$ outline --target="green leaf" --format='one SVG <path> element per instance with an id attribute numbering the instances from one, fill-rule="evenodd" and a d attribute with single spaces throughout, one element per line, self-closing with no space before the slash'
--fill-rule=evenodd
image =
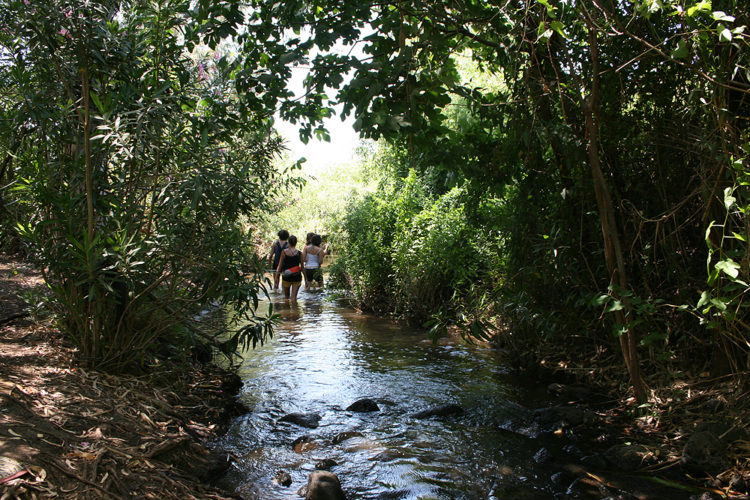
<path id="1" fill-rule="evenodd" d="M 703 12 L 707 12 L 711 11 L 712 6 L 711 5 L 711 1 L 706 0 L 702 0 L 692 7 L 688 8 L 687 13 L 688 17 L 693 17 L 697 14 Z"/>
<path id="2" fill-rule="evenodd" d="M 703 291 L 699 300 L 696 306 L 696 308 L 700 308 L 705 305 L 710 301 L 711 296 L 709 291 Z"/>
<path id="3" fill-rule="evenodd" d="M 537 0 L 537 3 L 546 7 L 547 11 L 547 15 L 552 18 L 556 17 L 555 11 L 556 7 L 551 5 L 548 0 Z"/>
<path id="4" fill-rule="evenodd" d="M 714 11 L 712 14 L 713 19 L 717 21 L 733 22 L 735 21 L 735 17 L 726 14 L 725 12 L 721 11 Z"/>
<path id="5" fill-rule="evenodd" d="M 546 43 L 550 38 L 554 32 L 550 29 L 547 29 L 538 37 L 537 42 Z"/>
<path id="6" fill-rule="evenodd" d="M 100 114 L 104 115 L 106 111 L 99 98 L 97 94 L 92 91 L 90 93 L 90 97 L 96 106 Z"/>
<path id="7" fill-rule="evenodd" d="M 737 233 L 736 232 L 732 232 L 733 237 L 741 241 L 746 242 L 747 240 L 745 236 Z"/>
<path id="8" fill-rule="evenodd" d="M 678 42 L 677 47 L 672 51 L 671 56 L 676 59 L 683 59 L 688 57 L 689 53 L 688 47 L 686 42 L 681 38 Z"/>
<path id="9" fill-rule="evenodd" d="M 727 258 L 716 263 L 715 266 L 716 269 L 725 273 L 733 278 L 737 278 L 739 274 L 740 265 L 731 259 Z"/>
<path id="10" fill-rule="evenodd" d="M 618 300 L 614 300 L 607 308 L 605 312 L 608 313 L 623 310 L 624 306 L 622 302 Z"/>
<path id="11" fill-rule="evenodd" d="M 736 203 L 736 198 L 732 196 L 733 190 L 734 189 L 730 187 L 726 187 L 724 191 L 724 203 L 726 208 L 729 209 Z"/>
<path id="12" fill-rule="evenodd" d="M 621 325 L 617 324 L 613 326 L 613 333 L 615 337 L 619 337 L 624 334 L 628 332 L 628 326 L 626 325 Z"/>
<path id="13" fill-rule="evenodd" d="M 721 311 L 726 311 L 727 307 L 727 304 L 722 300 L 718 298 L 713 298 L 711 299 L 710 300 L 711 304 Z"/>
<path id="14" fill-rule="evenodd" d="M 562 22 L 555 20 L 550 22 L 550 28 L 552 29 L 557 33 L 564 38 L 568 38 L 564 31 L 564 26 Z"/>
<path id="15" fill-rule="evenodd" d="M 719 40 L 722 42 L 731 42 L 733 38 L 732 32 L 728 29 L 726 28 L 722 28 L 724 27 L 720 25 L 719 30 L 721 30 L 719 34 Z"/>

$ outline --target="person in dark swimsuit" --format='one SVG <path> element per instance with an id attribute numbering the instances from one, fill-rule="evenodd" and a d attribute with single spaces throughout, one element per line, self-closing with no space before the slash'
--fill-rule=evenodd
<path id="1" fill-rule="evenodd" d="M 296 249 L 297 237 L 293 235 L 288 238 L 289 247 L 282 251 L 276 274 L 276 279 L 281 275 L 282 287 L 284 292 L 285 298 L 291 298 L 292 301 L 296 301 L 298 292 L 302 281 L 301 258 L 301 252 Z"/>
<path id="2" fill-rule="evenodd" d="M 283 229 L 278 232 L 278 237 L 279 239 L 272 244 L 269 256 L 269 262 L 271 269 L 275 271 L 278 267 L 282 251 L 289 246 L 288 245 L 289 231 Z M 278 289 L 279 285 L 279 277 L 277 273 L 274 273 L 274 289 Z"/>

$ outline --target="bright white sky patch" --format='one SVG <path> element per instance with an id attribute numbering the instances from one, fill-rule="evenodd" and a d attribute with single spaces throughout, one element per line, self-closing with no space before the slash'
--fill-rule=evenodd
<path id="1" fill-rule="evenodd" d="M 289 158 L 292 162 L 304 157 L 307 161 L 303 165 L 303 171 L 310 175 L 316 175 L 332 166 L 349 162 L 355 157 L 355 152 L 360 140 L 359 135 L 353 128 L 354 119 L 350 116 L 343 122 L 340 118 L 342 106 L 336 106 L 332 117 L 323 122 L 330 135 L 330 142 L 319 141 L 314 134 L 307 144 L 303 144 L 299 138 L 298 127 L 276 116 L 276 129 L 286 140 L 286 145 L 289 150 Z M 301 96 L 304 92 L 303 81 L 309 70 L 305 65 L 293 68 L 289 86 L 295 96 Z M 363 56 L 360 47 L 348 47 L 337 44 L 332 51 L 342 54 L 350 54 L 356 57 Z M 336 91 L 328 90 L 329 98 L 333 98 Z M 351 78 L 351 74 L 345 77 L 346 82 Z"/>

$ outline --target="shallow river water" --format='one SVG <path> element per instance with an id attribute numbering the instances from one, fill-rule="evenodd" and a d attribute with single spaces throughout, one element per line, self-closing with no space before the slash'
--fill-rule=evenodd
<path id="1" fill-rule="evenodd" d="M 263 346 L 247 353 L 239 375 L 245 380 L 240 397 L 252 412 L 238 418 L 217 446 L 231 452 L 237 461 L 221 484 L 246 498 L 271 499 L 299 499 L 297 492 L 320 460 L 332 458 L 338 465 L 333 467 L 349 499 L 424 499 L 551 498 L 560 487 L 553 488 L 551 477 L 565 465 L 534 458 L 543 447 L 554 455 L 562 445 L 553 433 L 536 433 L 532 423 L 532 410 L 547 405 L 544 385 L 511 374 L 492 349 L 447 340 L 435 345 L 421 332 L 394 322 L 360 314 L 326 299 L 322 293 L 302 292 L 296 305 L 284 301 L 277 292 L 272 297 L 275 311 L 283 317 L 274 337 Z M 463 415 L 419 420 L 411 414 L 444 403 L 457 403 L 465 410 Z M 292 412 L 320 414 L 319 427 L 310 429 L 278 420 Z M 381 410 L 363 414 L 344 410 L 361 397 L 376 400 Z M 282 469 L 290 474 L 294 482 L 287 488 L 275 483 L 272 478 Z M 293 444 L 301 436 L 308 436 L 295 448 Z"/>

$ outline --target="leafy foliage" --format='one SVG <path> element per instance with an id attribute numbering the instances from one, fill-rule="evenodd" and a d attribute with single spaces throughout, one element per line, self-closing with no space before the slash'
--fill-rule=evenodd
<path id="1" fill-rule="evenodd" d="M 3 9 L 3 61 L 0 70 L 3 88 L 2 113 L 8 118 L 2 125 L 3 148 L 8 156 L 13 187 L 6 195 L 25 208 L 17 213 L 19 233 L 45 273 L 60 326 L 79 347 L 85 364 L 115 370 L 132 369 L 150 361 L 155 349 L 171 345 L 171 351 L 189 348 L 195 335 L 206 335 L 189 319 L 196 311 L 215 303 L 231 306 L 250 321 L 229 340 L 232 345 L 256 343 L 270 334 L 272 318 L 253 316 L 262 288 L 262 262 L 249 251 L 240 220 L 268 207 L 268 200 L 281 186 L 271 160 L 282 151 L 282 143 L 257 121 L 245 120 L 229 82 L 227 58 L 218 52 L 210 59 L 188 57 L 185 46 L 193 44 L 190 2 L 166 0 L 144 3 L 58 1 L 44 2 L 7 2 Z"/>

